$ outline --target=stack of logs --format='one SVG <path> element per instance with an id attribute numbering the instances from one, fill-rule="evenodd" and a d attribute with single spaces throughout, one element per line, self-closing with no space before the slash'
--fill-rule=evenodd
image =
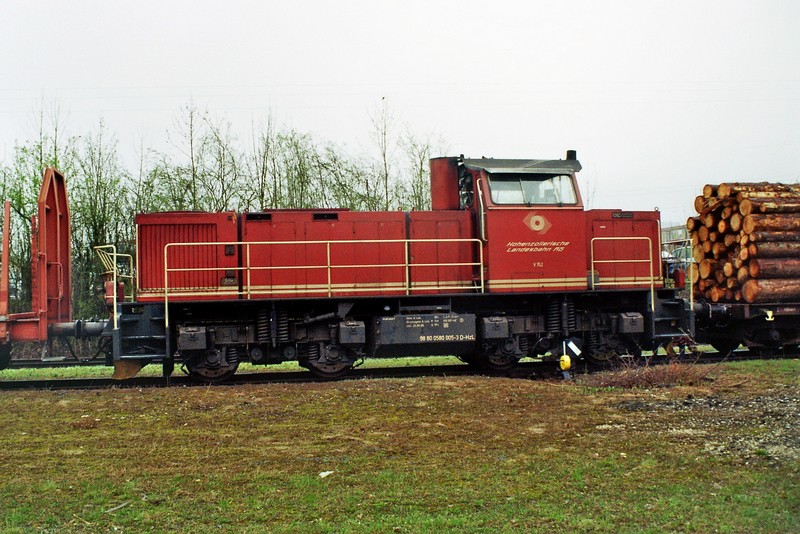
<path id="1" fill-rule="evenodd" d="M 695 198 L 695 206 L 698 216 L 687 219 L 687 228 L 690 232 L 694 265 L 692 280 L 695 293 L 713 302 L 738 302 L 757 303 L 787 301 L 800 298 L 800 186 L 763 182 L 759 183 L 726 183 L 704 186 L 702 195 Z"/>

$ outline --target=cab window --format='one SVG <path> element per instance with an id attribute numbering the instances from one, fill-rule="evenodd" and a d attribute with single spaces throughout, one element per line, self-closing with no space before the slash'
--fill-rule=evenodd
<path id="1" fill-rule="evenodd" d="M 575 193 L 571 176 L 567 175 L 521 174 L 494 174 L 489 177 L 491 198 L 494 204 L 551 205 L 573 205 L 577 203 L 577 198 Z"/>

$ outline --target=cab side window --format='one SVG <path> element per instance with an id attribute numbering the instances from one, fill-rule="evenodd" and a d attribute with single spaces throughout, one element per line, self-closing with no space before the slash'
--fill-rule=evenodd
<path id="1" fill-rule="evenodd" d="M 502 205 L 573 205 L 577 203 L 577 197 L 575 193 L 571 176 L 565 175 L 525 174 L 494 174 L 489 179 L 492 203 Z"/>

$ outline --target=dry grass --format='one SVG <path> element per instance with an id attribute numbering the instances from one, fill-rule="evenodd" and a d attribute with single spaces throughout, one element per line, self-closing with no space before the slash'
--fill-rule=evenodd
<path id="1" fill-rule="evenodd" d="M 693 363 L 673 362 L 651 365 L 651 360 L 647 359 L 642 362 L 620 363 L 610 370 L 581 377 L 581 382 L 592 387 L 650 388 L 655 387 L 690 386 L 698 385 L 713 380 L 720 372 L 720 364 L 701 365 Z"/>

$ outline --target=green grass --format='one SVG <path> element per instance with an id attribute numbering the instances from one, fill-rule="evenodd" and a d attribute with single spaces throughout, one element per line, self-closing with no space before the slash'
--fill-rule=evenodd
<path id="1" fill-rule="evenodd" d="M 706 444 L 761 430 L 758 416 L 732 425 L 715 424 L 716 413 L 693 413 L 704 435 L 675 432 L 689 425 L 685 412 L 666 409 L 626 411 L 619 406 L 634 401 L 671 404 L 689 395 L 739 399 L 797 390 L 800 362 L 783 360 L 771 366 L 752 361 L 721 366 L 714 382 L 703 386 L 650 390 L 594 389 L 577 384 L 478 377 L 363 380 L 326 383 L 253 385 L 230 388 L 175 388 L 0 392 L 0 530 L 8 532 L 51 531 L 215 531 L 222 528 L 246 532 L 427 532 L 432 531 L 791 532 L 800 530 L 800 464 L 795 456 L 776 460 L 754 450 L 753 457 L 708 453 Z"/>
<path id="2" fill-rule="evenodd" d="M 81 378 L 110 378 L 114 367 L 102 365 L 83 366 L 37 369 L 10 369 L 0 370 L 0 380 L 13 380 Z M 465 364 L 453 356 L 437 356 L 435 357 L 418 357 L 379 359 L 367 359 L 359 369 L 375 369 L 392 367 L 436 366 Z M 263 365 L 255 365 L 248 363 L 241 363 L 236 373 L 292 372 L 308 371 L 292 361 L 279 364 Z M 136 376 L 162 376 L 161 364 L 152 364 L 144 367 Z M 183 375 L 178 365 L 175 370 L 174 374 Z"/>
<path id="3" fill-rule="evenodd" d="M 763 359 L 749 361 L 731 362 L 725 365 L 729 370 L 742 372 L 745 380 L 763 380 L 780 385 L 792 385 L 796 386 L 800 385 L 800 372 L 798 372 L 798 360 L 794 359 Z"/>

